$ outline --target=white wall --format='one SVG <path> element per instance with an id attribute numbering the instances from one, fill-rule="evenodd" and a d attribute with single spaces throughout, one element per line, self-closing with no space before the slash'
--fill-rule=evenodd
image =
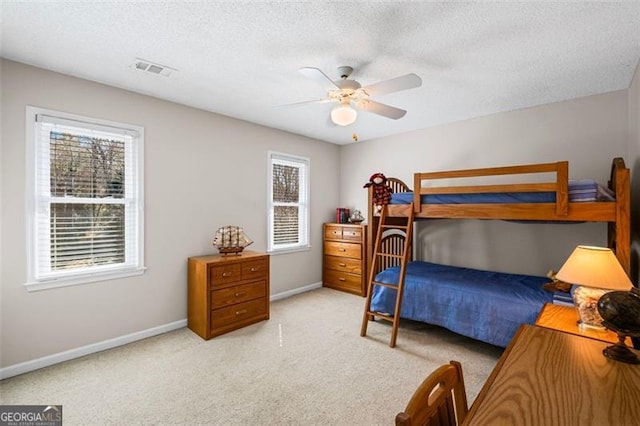
<path id="1" fill-rule="evenodd" d="M 2 121 L 1 172 L 0 176 L 2 244 L 0 366 L 4 367 L 181 320 L 186 318 L 186 266 L 188 257 L 216 252 L 211 244 L 216 228 L 230 224 L 242 225 L 254 242 L 250 249 L 266 251 L 267 225 L 267 150 L 274 150 L 311 158 L 311 251 L 271 257 L 271 294 L 277 294 L 321 281 L 322 248 L 321 223 L 331 220 L 338 202 L 338 182 L 339 146 L 283 132 L 115 88 L 4 60 L 1 64 Z M 26 277 L 25 250 L 25 109 L 29 105 L 145 126 L 145 239 L 147 272 L 143 276 L 29 293 L 23 287 Z"/>
<path id="2" fill-rule="evenodd" d="M 372 173 L 380 171 L 387 176 L 399 177 L 413 187 L 413 172 L 421 172 L 569 160 L 570 178 L 591 178 L 606 184 L 613 157 L 627 157 L 627 90 L 615 92 L 478 118 L 343 147 L 341 154 L 340 204 L 352 208 L 356 206 L 366 212 L 366 192 L 362 187 Z M 500 221 L 437 220 L 420 223 L 418 229 L 418 254 L 421 259 L 455 265 L 517 273 L 544 275 L 550 269 L 558 270 L 577 244 L 606 245 L 606 224 L 524 224 Z"/>
<path id="3" fill-rule="evenodd" d="M 640 62 L 636 68 L 629 92 L 628 110 L 629 124 L 628 130 L 629 166 L 631 169 L 632 195 L 631 199 L 632 203 L 631 211 L 632 223 L 632 235 L 631 258 L 632 271 L 631 276 L 632 280 L 636 285 L 640 284 Z"/>

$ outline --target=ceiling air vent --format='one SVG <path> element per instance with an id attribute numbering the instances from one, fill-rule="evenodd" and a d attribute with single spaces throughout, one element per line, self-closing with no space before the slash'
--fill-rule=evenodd
<path id="1" fill-rule="evenodd" d="M 133 66 L 135 69 L 167 77 L 171 76 L 172 73 L 176 71 L 175 69 L 149 61 L 137 58 Z"/>

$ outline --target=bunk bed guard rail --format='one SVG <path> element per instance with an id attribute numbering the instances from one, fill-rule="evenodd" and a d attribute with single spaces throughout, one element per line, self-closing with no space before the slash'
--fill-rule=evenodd
<path id="1" fill-rule="evenodd" d="M 484 168 L 422 173 L 414 173 L 414 211 L 417 213 L 421 211 L 422 195 L 467 193 L 471 194 L 490 193 L 525 192 L 556 192 L 556 215 L 565 216 L 569 213 L 568 161 L 559 161 L 561 162 L 524 165 Z M 534 174 L 537 173 L 555 173 L 555 182 L 484 185 L 458 186 L 423 186 L 424 181 L 441 179 L 464 178 L 522 174 Z"/>

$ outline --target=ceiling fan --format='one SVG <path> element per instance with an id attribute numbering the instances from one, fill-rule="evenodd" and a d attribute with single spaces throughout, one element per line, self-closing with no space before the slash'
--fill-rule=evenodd
<path id="1" fill-rule="evenodd" d="M 345 126 L 352 124 L 357 118 L 357 109 L 373 113 L 396 120 L 402 118 L 407 111 L 375 101 L 369 98 L 403 90 L 420 87 L 422 82 L 421 78 L 413 73 L 380 82 L 364 87 L 357 81 L 349 78 L 354 69 L 350 66 L 340 66 L 338 70 L 339 80 L 332 80 L 318 68 L 310 67 L 299 68 L 299 72 L 323 86 L 327 92 L 327 97 L 323 99 L 301 102 L 288 105 L 293 106 L 315 103 L 321 103 L 336 102 L 340 104 L 331 111 L 331 119 L 334 124 Z"/>

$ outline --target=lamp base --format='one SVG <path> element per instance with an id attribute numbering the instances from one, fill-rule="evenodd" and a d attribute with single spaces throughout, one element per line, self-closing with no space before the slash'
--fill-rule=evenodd
<path id="1" fill-rule="evenodd" d="M 611 291 L 610 290 L 580 286 L 573 291 L 573 298 L 574 304 L 577 310 L 580 321 L 578 323 L 580 329 L 604 330 L 604 326 L 602 325 L 603 319 L 599 313 L 597 308 L 598 300 L 605 294 Z"/>
<path id="2" fill-rule="evenodd" d="M 584 331 L 585 330 L 593 331 L 598 332 L 606 332 L 607 329 L 603 326 L 601 325 L 591 324 L 583 322 L 580 320 L 578 320 L 577 323 L 579 329 Z"/>
<path id="3" fill-rule="evenodd" d="M 607 357 L 614 360 L 626 363 L 633 364 L 640 364 L 640 360 L 637 355 L 630 350 L 626 345 L 621 345 L 617 343 L 604 349 L 603 354 Z"/>

